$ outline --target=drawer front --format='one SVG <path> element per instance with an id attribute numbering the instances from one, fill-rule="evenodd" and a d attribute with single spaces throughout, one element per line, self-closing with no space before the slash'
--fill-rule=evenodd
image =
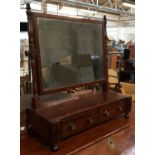
<path id="1" fill-rule="evenodd" d="M 98 111 L 97 109 L 92 111 L 91 111 L 80 115 L 76 117 L 77 116 L 70 118 L 66 119 L 68 120 L 63 120 L 62 123 L 62 138 L 64 138 L 70 136 L 79 132 L 87 128 L 94 126 L 98 121 Z"/>
<path id="2" fill-rule="evenodd" d="M 100 109 L 99 113 L 100 117 L 100 121 L 103 122 L 111 119 L 118 116 L 126 111 L 126 109 L 125 102 L 127 101 L 121 100 L 123 101 L 118 101 L 109 105 L 102 107 Z"/>

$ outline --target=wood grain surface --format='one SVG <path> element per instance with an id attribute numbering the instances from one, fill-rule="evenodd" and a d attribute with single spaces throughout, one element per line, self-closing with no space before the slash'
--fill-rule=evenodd
<path id="1" fill-rule="evenodd" d="M 116 119 L 111 121 L 106 124 L 101 125 L 84 132 L 81 133 L 68 139 L 67 139 L 60 144 L 61 149 L 60 149 L 56 152 L 51 152 L 49 148 L 41 141 L 36 136 L 32 136 L 25 134 L 21 134 L 20 142 L 21 154 L 22 155 L 64 155 L 68 154 L 83 155 L 104 155 L 102 154 L 109 155 L 134 155 L 134 147 L 135 141 L 134 143 L 135 131 L 135 124 L 134 126 L 135 121 L 134 102 L 132 105 L 132 111 L 131 111 L 129 119 L 127 120 L 123 118 L 121 119 Z M 112 127 L 113 129 L 109 128 Z"/>

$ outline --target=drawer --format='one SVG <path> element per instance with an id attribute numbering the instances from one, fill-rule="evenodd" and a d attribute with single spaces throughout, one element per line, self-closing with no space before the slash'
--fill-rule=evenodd
<path id="1" fill-rule="evenodd" d="M 83 113 L 81 113 L 81 114 L 77 116 L 73 116 L 72 118 L 68 118 L 67 120 L 63 120 L 62 123 L 62 138 L 64 138 L 70 136 L 79 132 L 83 130 L 93 126 L 98 123 L 98 111 L 97 109 L 89 112 Z"/>
<path id="2" fill-rule="evenodd" d="M 126 107 L 125 106 L 125 102 L 127 101 L 121 100 L 123 101 L 119 101 L 109 104 L 111 105 L 107 105 L 105 106 L 100 108 L 99 115 L 101 123 L 102 122 L 112 119 L 112 118 L 116 117 L 125 112 Z"/>

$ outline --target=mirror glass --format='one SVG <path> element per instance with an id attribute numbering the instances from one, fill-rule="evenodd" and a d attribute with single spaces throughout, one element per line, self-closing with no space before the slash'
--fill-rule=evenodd
<path id="1" fill-rule="evenodd" d="M 92 23 L 77 21 L 66 20 L 38 17 L 37 22 L 39 41 L 40 54 L 41 60 L 41 66 L 43 85 L 43 89 L 51 89 L 69 86 L 72 85 L 76 85 L 82 83 L 86 83 L 104 79 L 103 58 L 103 54 L 102 31 L 102 24 L 98 23 Z"/>

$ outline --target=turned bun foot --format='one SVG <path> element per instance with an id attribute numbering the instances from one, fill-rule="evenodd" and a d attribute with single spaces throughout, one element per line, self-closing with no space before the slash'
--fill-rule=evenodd
<path id="1" fill-rule="evenodd" d="M 27 133 L 31 135 L 34 133 L 32 128 L 27 128 Z"/>
<path id="2" fill-rule="evenodd" d="M 57 151 L 58 149 L 58 145 L 57 144 L 53 144 L 55 145 L 51 146 L 51 150 L 53 151 Z"/>
<path id="3" fill-rule="evenodd" d="M 127 113 L 123 116 L 127 119 L 129 118 L 129 114 Z"/>

